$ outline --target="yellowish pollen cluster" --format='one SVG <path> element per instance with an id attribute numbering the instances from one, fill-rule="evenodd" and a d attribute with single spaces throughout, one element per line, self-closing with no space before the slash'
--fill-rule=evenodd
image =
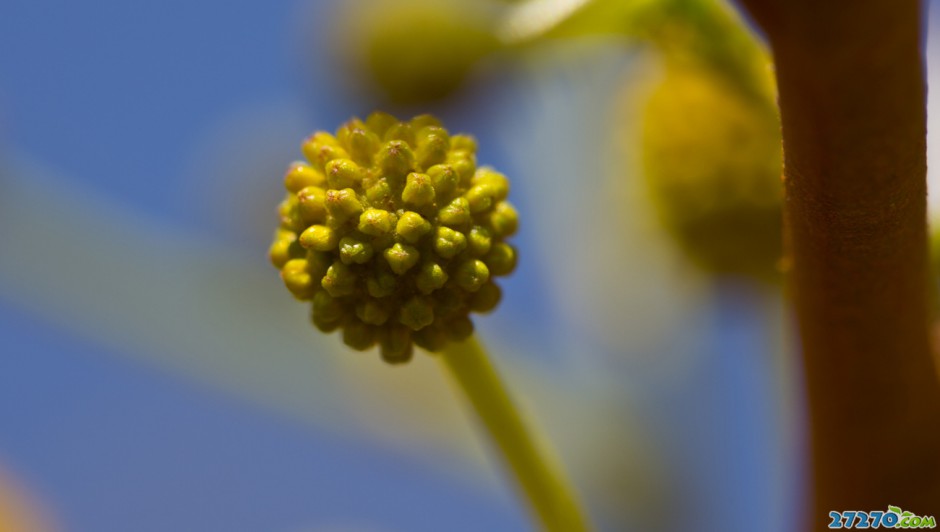
<path id="1" fill-rule="evenodd" d="M 469 312 L 490 312 L 498 303 L 502 294 L 492 278 L 513 272 L 517 251 L 503 240 L 516 231 L 518 220 L 515 209 L 506 199 L 510 189 L 506 177 L 490 168 L 476 166 L 476 141 L 468 135 L 450 135 L 435 118 L 425 114 L 404 122 L 388 114 L 376 112 L 363 121 L 353 118 L 332 134 L 318 131 L 303 142 L 302 149 L 307 161 L 292 163 L 285 176 L 286 197 L 279 207 L 280 222 L 269 255 L 289 291 L 299 300 L 311 301 L 313 322 L 322 332 L 341 330 L 345 344 L 360 351 L 379 344 L 383 360 L 401 363 L 410 359 L 415 344 L 429 351 L 439 351 L 448 341 L 464 339 L 474 331 Z"/>

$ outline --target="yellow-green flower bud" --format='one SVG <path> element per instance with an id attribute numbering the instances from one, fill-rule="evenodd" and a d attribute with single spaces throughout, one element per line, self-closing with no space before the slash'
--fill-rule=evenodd
<path id="1" fill-rule="evenodd" d="M 417 149 L 415 154 L 417 165 L 422 168 L 428 168 L 431 166 L 442 163 L 446 160 L 449 149 L 449 138 L 445 130 L 439 127 L 429 126 L 419 131 L 417 135 Z"/>
<path id="2" fill-rule="evenodd" d="M 384 298 L 392 295 L 397 288 L 398 282 L 396 276 L 389 272 L 385 271 L 381 271 L 375 275 L 367 278 L 367 291 L 372 297 L 379 298 Z"/>
<path id="3" fill-rule="evenodd" d="M 292 258 L 299 258 L 300 254 L 296 257 L 292 257 L 292 247 L 296 247 L 295 244 L 298 236 L 294 232 L 282 229 L 278 229 L 275 234 L 275 238 L 269 249 L 269 258 L 272 264 L 277 268 L 282 268 L 286 262 Z"/>
<path id="4" fill-rule="evenodd" d="M 342 262 L 346 264 L 364 264 L 370 261 L 374 253 L 372 244 L 355 235 L 351 235 L 342 238 L 339 242 L 339 249 Z"/>
<path id="5" fill-rule="evenodd" d="M 468 234 L 468 247 L 471 254 L 478 257 L 486 255 L 490 251 L 492 240 L 489 230 L 481 226 L 474 226 Z"/>
<path id="6" fill-rule="evenodd" d="M 474 328 L 473 322 L 467 316 L 461 316 L 448 321 L 445 330 L 450 338 L 455 341 L 462 341 L 464 340 L 473 334 Z"/>
<path id="7" fill-rule="evenodd" d="M 497 306 L 501 298 L 501 289 L 494 283 L 488 282 L 480 287 L 468 300 L 468 305 L 472 311 L 484 313 L 489 312 Z"/>
<path id="8" fill-rule="evenodd" d="M 402 325 L 388 325 L 383 331 L 380 338 L 381 356 L 386 362 L 394 364 L 407 362 L 411 357 L 413 352 L 411 336 L 411 330 Z"/>
<path id="9" fill-rule="evenodd" d="M 270 262 L 280 269 L 285 286 L 297 299 L 312 300 L 311 321 L 321 331 L 341 330 L 343 341 L 355 349 L 366 349 L 378 342 L 384 359 L 400 363 L 411 358 L 413 343 L 429 350 L 439 350 L 451 340 L 464 338 L 474 330 L 469 313 L 491 311 L 499 302 L 500 292 L 490 277 L 511 273 L 516 261 L 515 250 L 503 240 L 517 228 L 516 212 L 504 201 L 510 189 L 506 178 L 493 169 L 475 167 L 475 142 L 468 136 L 450 136 L 434 117 L 421 115 L 406 123 L 384 113 L 374 113 L 364 122 L 353 118 L 337 130 L 336 137 L 320 132 L 305 140 L 303 150 L 312 163 L 294 163 L 284 180 L 287 193 L 278 210 L 281 222 L 269 251 Z"/>
<path id="10" fill-rule="evenodd" d="M 404 274 L 418 262 L 420 255 L 418 250 L 414 247 L 406 244 L 397 243 L 393 246 L 385 250 L 383 254 L 393 272 L 400 276 Z"/>
<path id="11" fill-rule="evenodd" d="M 467 240 L 465 235 L 448 227 L 441 226 L 437 229 L 434 241 L 434 251 L 441 257 L 447 259 L 452 258 L 463 251 L 467 246 Z"/>
<path id="12" fill-rule="evenodd" d="M 292 193 L 296 193 L 305 187 L 310 186 L 322 186 L 325 182 L 325 176 L 321 173 L 311 166 L 303 162 L 293 162 L 285 174 L 284 181 L 285 188 Z"/>
<path id="13" fill-rule="evenodd" d="M 510 187 L 508 179 L 502 174 L 488 167 L 484 167 L 477 170 L 472 181 L 473 186 L 482 185 L 489 187 L 493 194 L 496 201 L 504 201 L 508 196 Z"/>
<path id="14" fill-rule="evenodd" d="M 489 280 L 490 273 L 488 267 L 483 261 L 476 259 L 470 259 L 458 265 L 454 273 L 454 280 L 458 286 L 469 292 L 475 292 Z"/>
<path id="15" fill-rule="evenodd" d="M 368 128 L 361 120 L 353 119 L 340 127 L 336 134 L 337 139 L 350 155 L 352 160 L 361 165 L 370 165 L 376 149 L 380 142 L 379 136 Z"/>
<path id="16" fill-rule="evenodd" d="M 413 172 L 407 175 L 406 184 L 402 192 L 402 200 L 410 204 L 417 206 L 422 206 L 429 205 L 435 200 L 435 191 L 430 178 L 427 174 Z"/>
<path id="17" fill-rule="evenodd" d="M 494 190 L 490 186 L 483 184 L 479 184 L 472 187 L 464 196 L 467 200 L 471 213 L 476 214 L 488 210 L 492 207 L 496 195 Z"/>
<path id="18" fill-rule="evenodd" d="M 292 259 L 286 262 L 281 270 L 281 277 L 285 285 L 294 296 L 299 299 L 308 299 L 312 296 L 314 291 L 313 280 L 307 268 L 308 265 L 306 259 L 298 258 L 300 259 Z"/>
<path id="19" fill-rule="evenodd" d="M 329 332 L 336 329 L 346 319 L 348 312 L 343 303 L 323 290 L 316 292 L 312 299 L 311 316 L 312 320 L 317 327 L 325 332 Z"/>
<path id="20" fill-rule="evenodd" d="M 319 251 L 329 251 L 337 247 L 339 236 L 338 232 L 324 225 L 313 225 L 308 228 L 300 235 L 299 242 L 304 248 Z"/>
<path id="21" fill-rule="evenodd" d="M 453 227 L 468 224 L 471 220 L 471 214 L 469 205 L 467 199 L 463 197 L 459 197 L 450 202 L 450 203 L 439 211 L 438 216 L 442 224 Z"/>
<path id="22" fill-rule="evenodd" d="M 417 331 L 432 324 L 434 320 L 434 315 L 433 306 L 426 298 L 415 296 L 404 303 L 401 308 L 399 315 L 399 322 L 408 327 L 413 331 Z"/>
<path id="23" fill-rule="evenodd" d="M 501 276 L 510 274 L 515 269 L 516 263 L 516 253 L 513 247 L 503 242 L 497 242 L 492 247 L 490 251 L 486 256 L 484 260 L 490 269 L 490 273 L 494 276 Z"/>
<path id="24" fill-rule="evenodd" d="M 438 202 L 448 201 L 455 195 L 459 185 L 459 177 L 455 169 L 450 165 L 436 165 L 428 168 L 427 173 L 431 179 Z"/>
<path id="25" fill-rule="evenodd" d="M 457 173 L 459 182 L 461 186 L 468 186 L 476 170 L 475 154 L 460 150 L 449 152 L 445 162 L 452 166 Z"/>
<path id="26" fill-rule="evenodd" d="M 316 186 L 308 186 L 297 192 L 297 213 L 302 221 L 306 224 L 313 224 L 325 222 L 327 216 L 326 201 L 326 190 Z"/>
<path id="27" fill-rule="evenodd" d="M 382 148 L 378 151 L 377 160 L 378 166 L 382 172 L 384 177 L 392 180 L 404 178 L 408 173 L 414 169 L 414 155 L 411 149 L 405 141 L 398 140 L 394 140 L 389 142 Z"/>
<path id="28" fill-rule="evenodd" d="M 351 319 L 343 326 L 343 342 L 348 346 L 359 351 L 364 351 L 374 346 L 376 342 L 376 335 L 374 327 L 355 319 Z"/>
<path id="29" fill-rule="evenodd" d="M 421 267 L 415 279 L 416 286 L 421 293 L 425 294 L 429 294 L 434 291 L 443 287 L 449 277 L 442 266 L 434 262 L 425 262 Z"/>
<path id="30" fill-rule="evenodd" d="M 362 213 L 359 219 L 358 229 L 361 232 L 371 236 L 381 236 L 391 232 L 394 227 L 396 222 L 395 215 L 385 210 L 370 208 Z"/>
<path id="31" fill-rule="evenodd" d="M 332 296 L 337 298 L 345 296 L 351 295 L 355 292 L 358 275 L 348 266 L 340 261 L 335 261 L 329 268 L 326 273 L 321 282 L 322 287 Z"/>
<path id="32" fill-rule="evenodd" d="M 396 234 L 408 243 L 415 244 L 426 234 L 431 230 L 431 224 L 421 216 L 415 212 L 407 211 L 401 215 L 396 226 Z"/>
<path id="33" fill-rule="evenodd" d="M 303 153 L 315 168 L 322 171 L 328 162 L 334 159 L 341 158 L 348 158 L 347 152 L 341 147 L 336 139 L 330 134 L 323 132 L 318 132 L 313 135 L 304 141 L 302 148 Z"/>
<path id="34" fill-rule="evenodd" d="M 504 201 L 497 204 L 490 216 L 490 225 L 494 234 L 503 237 L 510 236 L 516 232 L 518 227 L 518 215 L 515 209 L 509 202 Z"/>
<path id="35" fill-rule="evenodd" d="M 476 153 L 478 148 L 475 138 L 473 136 L 464 134 L 458 134 L 450 137 L 450 145 L 451 149 L 472 153 Z"/>
<path id="36" fill-rule="evenodd" d="M 389 126 L 382 139 L 386 142 L 397 141 L 402 141 L 411 146 L 415 146 L 415 133 L 413 128 L 410 123 L 404 122 L 397 122 Z"/>
<path id="37" fill-rule="evenodd" d="M 325 202 L 328 213 L 338 220 L 343 221 L 358 215 L 363 211 L 363 207 L 358 199 L 355 191 L 351 188 L 346 188 L 341 190 L 332 190 L 327 191 Z"/>
<path id="38" fill-rule="evenodd" d="M 391 126 L 399 123 L 399 120 L 390 114 L 379 111 L 375 111 L 368 116 L 366 120 L 366 127 L 373 132 L 380 138 L 384 138 L 385 134 Z"/>
<path id="39" fill-rule="evenodd" d="M 325 170 L 328 184 L 331 189 L 343 189 L 357 186 L 364 179 L 364 173 L 360 167 L 353 161 L 349 159 L 335 159 L 327 163 Z"/>
<path id="40" fill-rule="evenodd" d="M 356 316 L 365 323 L 379 326 L 385 324 L 391 316 L 387 306 L 374 299 L 368 299 L 356 306 Z"/>

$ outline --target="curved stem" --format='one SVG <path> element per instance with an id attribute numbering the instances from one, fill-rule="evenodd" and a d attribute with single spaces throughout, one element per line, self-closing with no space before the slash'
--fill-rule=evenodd
<path id="1" fill-rule="evenodd" d="M 545 530 L 562 532 L 576 532 L 589 530 L 587 521 L 578 504 L 574 492 L 557 463 L 549 459 L 541 444 L 541 439 L 526 424 L 523 416 L 515 406 L 504 384 L 489 360 L 483 347 L 472 337 L 465 341 L 449 345 L 439 358 L 476 413 L 499 452 L 504 463 L 511 469 L 516 481 Z"/>

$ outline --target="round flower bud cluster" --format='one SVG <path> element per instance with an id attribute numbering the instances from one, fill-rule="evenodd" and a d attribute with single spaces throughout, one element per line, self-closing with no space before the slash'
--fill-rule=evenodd
<path id="1" fill-rule="evenodd" d="M 288 290 L 298 299 L 312 302 L 312 321 L 322 332 L 341 330 L 344 343 L 355 349 L 366 350 L 377 344 L 386 362 L 404 362 L 411 358 L 414 343 L 429 351 L 438 351 L 450 341 L 464 339 L 474 331 L 469 312 L 489 312 L 498 304 L 502 293 L 492 279 L 513 272 L 517 251 L 503 240 L 516 231 L 518 221 L 515 209 L 506 199 L 510 188 L 505 176 L 489 168 L 476 166 L 474 138 L 464 135 L 450 135 L 435 118 L 423 114 L 405 123 L 385 113 L 372 113 L 365 122 L 353 118 L 333 134 L 317 132 L 304 141 L 301 148 L 308 161 L 292 163 L 285 175 L 286 199 L 279 205 L 280 223 L 269 254 Z"/>

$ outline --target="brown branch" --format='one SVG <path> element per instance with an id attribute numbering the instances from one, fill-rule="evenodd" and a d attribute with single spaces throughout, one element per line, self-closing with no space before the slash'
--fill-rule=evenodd
<path id="1" fill-rule="evenodd" d="M 814 490 L 810 518 L 813 529 L 825 531 L 830 510 L 884 510 L 889 503 L 918 514 L 940 516 L 940 388 L 928 341 L 926 205 L 926 100 L 921 41 L 922 5 L 916 0 L 817 1 L 813 0 L 743 0 L 770 38 L 776 65 L 785 154 L 786 221 L 791 269 L 789 281 L 799 324 L 809 402 Z"/>

